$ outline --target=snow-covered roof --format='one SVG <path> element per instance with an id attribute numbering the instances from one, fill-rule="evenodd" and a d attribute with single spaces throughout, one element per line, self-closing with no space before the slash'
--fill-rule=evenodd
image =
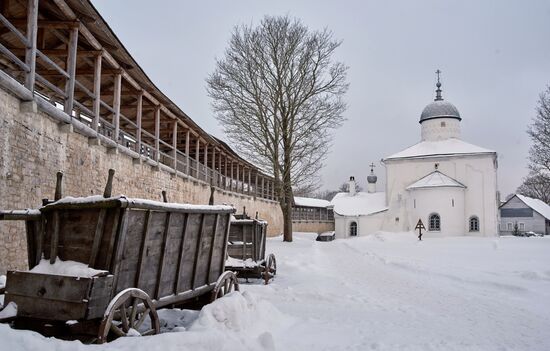
<path id="1" fill-rule="evenodd" d="M 493 154 L 496 152 L 488 149 L 487 149 L 468 143 L 456 138 L 450 138 L 445 140 L 433 141 L 422 141 L 402 151 L 385 158 L 384 161 L 389 160 L 408 158 L 418 158 L 442 156 L 467 155 L 470 154 Z"/>
<path id="2" fill-rule="evenodd" d="M 363 192 L 359 192 L 352 196 L 347 192 L 342 192 L 337 194 L 336 194 L 331 203 L 334 207 L 334 213 L 339 215 L 348 216 L 352 216 L 369 215 L 384 211 L 388 209 L 386 205 L 386 197 L 384 192 L 371 193 Z"/>
<path id="3" fill-rule="evenodd" d="M 463 184 L 452 178 L 444 174 L 439 171 L 434 171 L 413 183 L 406 188 L 407 190 L 423 188 L 446 187 L 457 187 L 466 188 Z"/>
<path id="4" fill-rule="evenodd" d="M 535 211 L 547 219 L 550 220 L 550 206 L 544 202 L 538 199 L 536 199 L 519 194 L 515 195 L 528 206 Z"/>
<path id="5" fill-rule="evenodd" d="M 311 198 L 301 197 L 296 197 L 295 195 L 294 200 L 295 206 L 309 207 L 326 208 L 330 206 L 332 205 L 329 201 L 322 199 Z"/>

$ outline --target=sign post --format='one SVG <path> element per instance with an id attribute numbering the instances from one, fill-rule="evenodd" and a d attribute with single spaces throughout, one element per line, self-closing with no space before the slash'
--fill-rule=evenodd
<path id="1" fill-rule="evenodd" d="M 416 225 L 415 229 L 417 229 L 419 231 L 418 238 L 420 242 L 422 239 L 422 232 L 423 228 L 424 230 L 426 229 L 424 225 L 421 220 L 422 219 L 419 219 Z"/>

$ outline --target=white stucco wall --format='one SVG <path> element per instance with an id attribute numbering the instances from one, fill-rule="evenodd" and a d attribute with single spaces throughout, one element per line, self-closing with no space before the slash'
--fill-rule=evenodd
<path id="1" fill-rule="evenodd" d="M 355 221 L 358 225 L 357 232 L 358 236 L 365 236 L 381 230 L 385 212 L 384 212 L 363 216 L 343 216 L 335 214 L 335 228 L 336 238 L 349 238 L 350 228 L 351 223 Z"/>
<path id="2" fill-rule="evenodd" d="M 450 138 L 460 138 L 461 131 L 460 128 L 460 121 L 455 118 L 436 118 L 429 120 L 423 121 L 421 127 L 421 137 L 423 141 L 433 141 L 442 140 Z"/>
<path id="3" fill-rule="evenodd" d="M 420 218 L 424 225 L 428 230 L 425 232 L 426 236 L 461 236 L 465 235 L 463 220 L 465 217 L 464 194 L 466 189 L 455 187 L 440 187 L 436 188 L 422 188 L 410 190 L 408 194 L 409 201 L 408 201 L 411 224 L 415 225 Z M 429 216 L 435 213 L 440 216 L 440 231 L 429 231 Z"/>
<path id="4" fill-rule="evenodd" d="M 468 233 L 473 235 L 488 236 L 494 236 L 498 233 L 497 226 L 497 169 L 496 154 L 473 154 L 475 155 L 447 156 L 385 160 L 387 178 L 386 187 L 386 198 L 389 209 L 384 219 L 383 229 L 390 231 L 408 231 L 413 229 L 418 218 L 413 218 L 410 210 L 412 198 L 406 187 L 417 180 L 434 171 L 436 162 L 438 165 L 438 170 L 462 183 L 467 187 L 464 191 L 464 214 L 461 219 L 462 225 L 452 229 L 454 233 L 461 229 L 464 233 L 468 232 L 468 220 L 473 214 L 480 219 L 480 231 L 476 233 Z M 438 201 L 435 193 L 431 201 Z"/>

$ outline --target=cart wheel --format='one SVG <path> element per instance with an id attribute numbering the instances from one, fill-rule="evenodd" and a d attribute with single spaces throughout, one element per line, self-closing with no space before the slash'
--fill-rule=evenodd
<path id="1" fill-rule="evenodd" d="M 157 334 L 160 332 L 160 325 L 158 316 L 155 307 L 146 292 L 136 288 L 129 288 L 118 293 L 111 301 L 106 310 L 98 332 L 99 344 L 108 341 L 109 334 L 115 337 L 126 336 L 143 336 Z M 145 328 L 141 327 L 148 316 L 150 324 Z"/>
<path id="2" fill-rule="evenodd" d="M 266 261 L 262 275 L 266 285 L 268 284 L 270 279 L 274 278 L 276 274 L 277 268 L 275 256 L 273 253 L 269 254 L 266 260 Z"/>
<path id="3" fill-rule="evenodd" d="M 214 289 L 212 292 L 211 301 L 213 301 L 224 296 L 225 295 L 233 291 L 239 291 L 239 286 L 237 278 L 235 274 L 231 271 L 226 271 L 219 277 L 217 281 Z"/>

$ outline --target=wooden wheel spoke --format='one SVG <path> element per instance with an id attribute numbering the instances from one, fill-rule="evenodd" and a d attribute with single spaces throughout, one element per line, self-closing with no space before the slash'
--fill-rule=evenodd
<path id="1" fill-rule="evenodd" d="M 137 313 L 138 299 L 134 297 L 132 301 L 132 305 L 130 313 L 129 325 L 133 328 L 134 326 L 135 318 Z"/>
<path id="2" fill-rule="evenodd" d="M 145 320 L 149 314 L 150 310 L 151 309 L 147 308 L 140 317 L 139 319 L 136 323 L 134 327 L 134 329 L 136 329 L 137 330 Z"/>
<path id="3" fill-rule="evenodd" d="M 116 324 L 111 324 L 110 329 L 114 333 L 118 336 L 126 336 L 126 333 L 115 325 Z"/>
<path id="4" fill-rule="evenodd" d="M 143 336 L 155 335 L 156 333 L 155 329 L 150 329 L 146 331 L 140 334 Z"/>
<path id="5" fill-rule="evenodd" d="M 127 333 L 129 330 L 130 329 L 128 323 L 128 317 L 126 307 L 124 302 L 120 307 L 120 318 L 122 325 L 123 330 Z"/>

